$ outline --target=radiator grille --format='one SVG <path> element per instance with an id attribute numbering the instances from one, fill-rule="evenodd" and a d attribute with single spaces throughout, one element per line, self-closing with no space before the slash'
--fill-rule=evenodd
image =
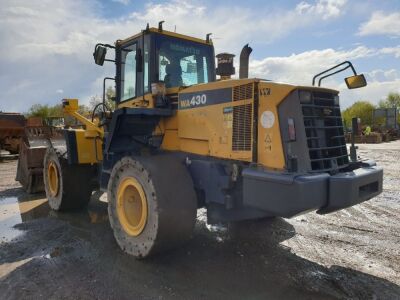
<path id="1" fill-rule="evenodd" d="M 302 104 L 302 109 L 311 165 L 312 171 L 331 171 L 340 169 L 346 167 L 349 163 L 342 122 L 340 106 L 334 102 L 335 94 L 324 92 L 312 92 L 311 102 L 306 104 Z"/>
<path id="2" fill-rule="evenodd" d="M 251 127 L 252 121 L 252 104 L 247 104 L 245 105 L 233 106 L 232 142 L 232 151 L 247 151 L 251 150 L 251 145 L 252 125 Z"/>
<path id="3" fill-rule="evenodd" d="M 236 86 L 233 89 L 233 101 L 238 101 L 248 99 L 252 99 L 253 97 L 253 83 L 249 83 L 247 84 Z"/>

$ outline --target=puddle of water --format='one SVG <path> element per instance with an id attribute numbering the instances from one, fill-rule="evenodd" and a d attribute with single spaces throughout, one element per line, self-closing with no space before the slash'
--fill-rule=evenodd
<path id="1" fill-rule="evenodd" d="M 95 224 L 108 222 L 107 203 L 106 205 L 107 199 L 106 194 L 99 193 L 98 197 L 93 198 L 86 211 L 67 213 L 59 213 L 51 210 L 44 195 L 35 195 L 31 196 L 25 195 L 17 197 L 0 197 L 0 243 L 10 242 L 10 241 L 20 237 L 24 231 L 14 228 L 15 225 L 31 220 L 50 216 L 56 218 L 66 221 L 77 227 L 84 227 L 88 224 Z"/>
<path id="2" fill-rule="evenodd" d="M 9 197 L 11 198 L 1 199 L 0 206 L 0 241 L 5 242 L 9 241 L 17 237 L 22 234 L 22 231 L 13 228 L 13 226 L 22 222 L 22 219 L 19 210 L 18 202 L 16 197 Z"/>
<path id="3" fill-rule="evenodd" d="M 4 198 L 0 198 L 0 242 L 8 242 L 22 235 L 23 231 L 14 228 L 15 225 L 29 220 L 39 218 L 47 215 L 49 210 L 47 203 L 47 199 L 24 200 L 20 200 L 16 197 L 6 197 Z"/>

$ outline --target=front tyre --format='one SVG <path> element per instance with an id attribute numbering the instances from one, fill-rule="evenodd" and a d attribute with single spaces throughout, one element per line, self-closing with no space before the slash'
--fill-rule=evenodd
<path id="1" fill-rule="evenodd" d="M 108 197 L 109 205 L 108 210 L 110 222 L 117 242 L 125 252 L 138 258 L 142 258 L 180 245 L 191 236 L 196 219 L 197 205 L 196 198 L 191 177 L 181 160 L 170 154 L 162 154 L 153 156 L 137 157 L 126 156 L 116 163 L 112 171 L 108 187 Z"/>

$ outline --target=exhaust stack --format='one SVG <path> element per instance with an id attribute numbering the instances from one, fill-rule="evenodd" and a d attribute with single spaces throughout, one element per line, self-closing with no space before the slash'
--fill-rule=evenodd
<path id="1" fill-rule="evenodd" d="M 249 61 L 249 57 L 253 49 L 246 44 L 243 48 L 240 54 L 240 58 L 239 77 L 241 79 L 248 78 Z"/>

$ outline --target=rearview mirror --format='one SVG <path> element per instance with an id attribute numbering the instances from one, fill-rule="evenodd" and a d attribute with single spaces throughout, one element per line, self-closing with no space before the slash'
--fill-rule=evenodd
<path id="1" fill-rule="evenodd" d="M 102 66 L 104 64 L 105 58 L 107 52 L 107 48 L 103 46 L 99 45 L 95 48 L 95 50 L 93 54 L 94 59 L 96 64 Z"/>
<path id="2" fill-rule="evenodd" d="M 360 75 L 357 75 L 345 78 L 346 86 L 347 84 L 348 89 L 354 89 L 364 87 L 368 84 L 367 83 L 365 77 L 363 74 L 358 74 Z"/>

